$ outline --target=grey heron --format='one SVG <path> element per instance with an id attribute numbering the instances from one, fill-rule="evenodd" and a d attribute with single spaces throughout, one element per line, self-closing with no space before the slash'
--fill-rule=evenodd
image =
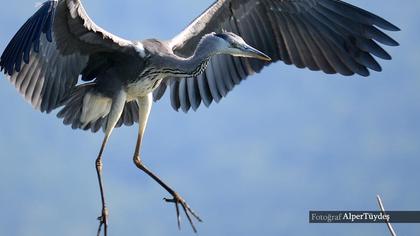
<path id="1" fill-rule="evenodd" d="M 95 164 L 100 188 L 102 207 L 99 230 L 103 227 L 106 235 L 108 223 L 102 176 L 102 153 L 114 128 L 139 122 L 139 130 L 133 159 L 136 166 L 154 179 L 173 196 L 166 201 L 175 203 L 179 225 L 179 203 L 195 231 L 191 217 L 199 218 L 179 195 L 144 165 L 140 157 L 140 148 L 153 100 L 158 101 L 168 89 L 172 107 L 181 111 L 197 110 L 201 103 L 208 106 L 214 101 L 218 102 L 242 80 L 278 60 L 303 68 L 331 73 L 368 76 L 370 70 L 380 71 L 381 67 L 372 55 L 385 59 L 392 58 L 378 43 L 396 47 L 397 42 L 378 29 L 397 31 L 396 26 L 373 14 L 344 2 L 335 0 L 225 0 L 217 1 L 177 36 L 167 41 L 152 39 L 137 41 L 126 40 L 111 34 L 99 27 L 89 18 L 79 0 L 61 0 L 47 2 L 26 22 L 9 43 L 0 59 L 0 67 L 19 91 L 37 110 L 48 113 L 57 108 L 63 107 L 57 116 L 74 129 L 90 130 L 96 132 L 101 129 L 106 133 Z"/>

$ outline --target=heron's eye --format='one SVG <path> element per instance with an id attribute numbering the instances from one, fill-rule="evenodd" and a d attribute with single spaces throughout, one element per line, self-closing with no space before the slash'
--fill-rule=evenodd
<path id="1" fill-rule="evenodd" d="M 232 48 L 239 48 L 239 44 L 235 42 L 232 42 L 231 44 Z"/>

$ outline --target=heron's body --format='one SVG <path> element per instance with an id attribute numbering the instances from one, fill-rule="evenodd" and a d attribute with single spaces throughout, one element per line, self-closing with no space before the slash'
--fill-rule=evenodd
<path id="1" fill-rule="evenodd" d="M 102 128 L 105 135 L 96 163 L 101 192 L 102 210 L 100 230 L 103 224 L 107 233 L 107 212 L 102 181 L 102 154 L 108 139 L 114 128 L 123 125 L 139 124 L 138 138 L 133 159 L 136 166 L 154 179 L 174 197 L 166 201 L 175 203 L 179 220 L 179 204 L 181 205 L 194 229 L 190 216 L 198 218 L 179 195 L 143 165 L 140 156 L 141 143 L 153 101 L 161 99 L 165 91 L 169 90 L 172 107 L 176 110 L 197 110 L 201 104 L 208 106 L 214 102 L 218 102 L 243 80 L 274 62 L 279 61 L 299 67 L 332 74 L 369 76 L 370 70 L 381 71 L 381 67 L 373 56 L 388 60 L 392 58 L 379 44 L 397 47 L 398 43 L 381 30 L 398 31 L 397 27 L 377 15 L 338 0 L 218 0 L 179 34 L 170 40 L 149 39 L 140 41 L 126 40 L 112 34 L 97 26 L 88 16 L 79 0 L 55 0 L 46 2 L 21 28 L 12 39 L 0 58 L 0 66 L 14 86 L 34 107 L 42 112 L 48 112 L 61 107 L 58 117 L 74 129 L 90 130 L 96 132 Z M 83 82 L 78 84 L 80 75 Z"/>

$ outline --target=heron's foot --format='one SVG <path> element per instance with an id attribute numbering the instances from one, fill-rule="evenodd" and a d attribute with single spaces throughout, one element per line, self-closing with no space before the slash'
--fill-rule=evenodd
<path id="1" fill-rule="evenodd" d="M 100 215 L 97 219 L 98 221 L 99 219 L 99 228 L 98 226 L 97 236 L 100 236 L 101 230 L 103 226 L 104 228 L 104 235 L 107 235 L 108 218 L 108 209 L 106 208 L 105 207 L 102 211 L 101 217 Z"/>
<path id="2" fill-rule="evenodd" d="M 165 201 L 167 202 L 174 203 L 175 205 L 176 210 L 178 227 L 179 229 L 181 228 L 180 223 L 180 217 L 179 204 L 182 207 L 192 228 L 195 233 L 197 233 L 196 227 L 195 226 L 192 220 L 192 217 L 196 219 L 197 221 L 202 222 L 202 221 L 198 215 L 193 211 L 185 201 L 184 199 L 179 196 L 175 191 L 172 195 L 173 195 L 173 198 L 169 199 L 168 198 L 164 198 Z"/>

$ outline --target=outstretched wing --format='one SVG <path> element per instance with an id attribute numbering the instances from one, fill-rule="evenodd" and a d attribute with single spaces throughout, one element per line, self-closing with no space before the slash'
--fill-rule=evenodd
<path id="1" fill-rule="evenodd" d="M 134 47 L 131 42 L 118 37 L 107 32 L 95 24 L 88 16 L 79 0 L 56 0 L 45 2 L 35 14 L 26 21 L 7 46 L 0 59 L 0 67 L 22 95 L 37 109 L 43 112 L 49 112 L 58 107 L 62 100 L 77 83 L 79 75 L 88 70 L 89 60 L 95 53 L 108 52 L 135 52 Z"/>
<path id="2" fill-rule="evenodd" d="M 381 67 L 372 55 L 387 60 L 392 58 L 378 43 L 390 46 L 398 46 L 397 42 L 377 28 L 392 31 L 399 31 L 397 27 L 380 17 L 369 12 L 339 0 L 221 0 L 216 2 L 171 41 L 174 52 L 181 56 L 188 56 L 192 55 L 201 37 L 210 32 L 231 31 L 241 36 L 247 43 L 263 52 L 272 58 L 272 62 L 280 60 L 287 64 L 292 64 L 299 68 L 308 68 L 316 71 L 320 70 L 329 74 L 338 73 L 344 75 L 358 74 L 364 76 L 369 76 L 369 69 L 381 72 Z M 206 71 L 196 78 L 182 79 L 168 79 L 154 94 L 154 100 L 160 99 L 168 86 L 170 87 L 172 107 L 176 110 L 180 108 L 186 113 L 191 107 L 195 111 L 202 102 L 208 107 L 213 100 L 217 102 L 249 75 L 260 71 L 270 63 L 259 61 L 254 59 L 238 58 L 223 55 L 212 58 Z"/>

